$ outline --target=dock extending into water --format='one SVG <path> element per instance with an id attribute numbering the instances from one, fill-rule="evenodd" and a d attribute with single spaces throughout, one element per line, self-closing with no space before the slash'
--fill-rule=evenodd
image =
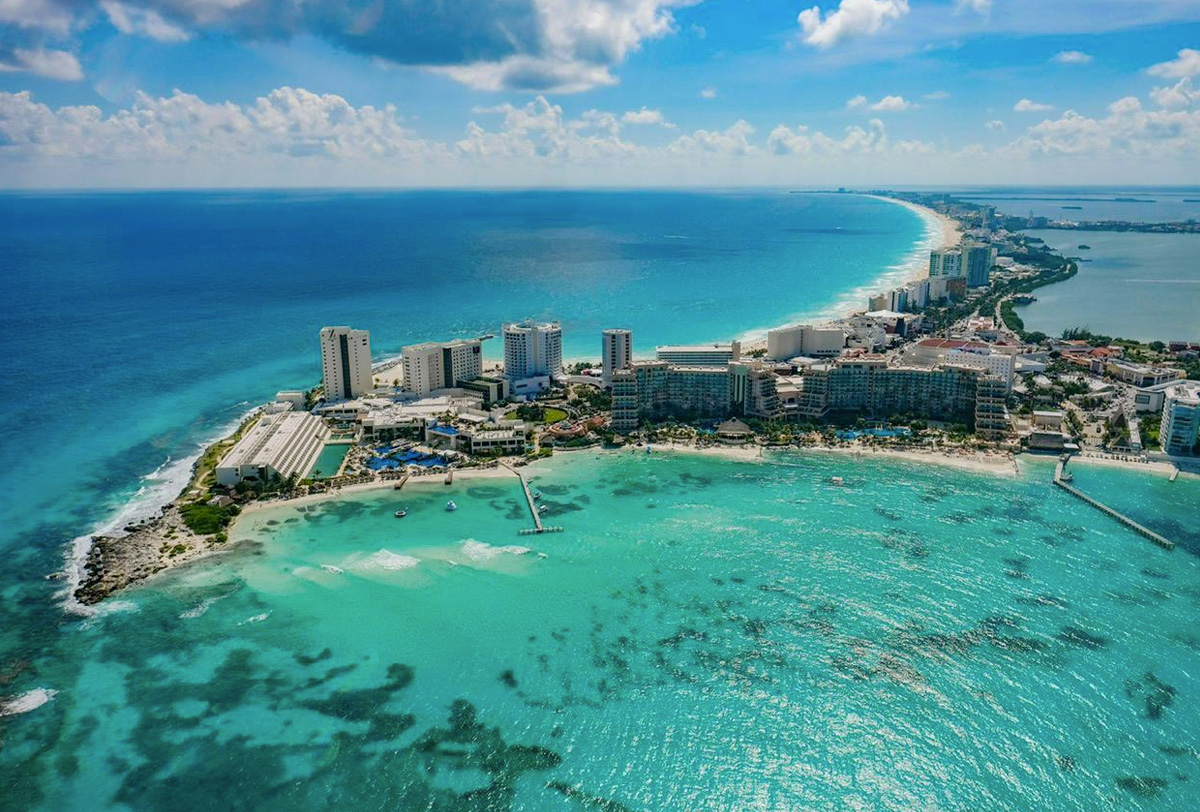
<path id="1" fill-rule="evenodd" d="M 544 526 L 529 486 L 522 474 L 509 466 L 505 465 L 506 468 L 516 475 L 519 481 L 534 523 L 534 527 L 520 531 L 520 535 L 529 535 L 553 532 L 562 532 L 565 528 L 558 526 Z"/>
<path id="2" fill-rule="evenodd" d="M 1120 522 L 1125 526 L 1167 550 L 1174 550 L 1175 546 L 1174 542 L 1140 524 L 1127 516 L 1089 496 L 1073 486 L 1064 476 L 1066 460 L 1061 458 L 1057 463 L 1053 481 L 1055 485 Z"/>

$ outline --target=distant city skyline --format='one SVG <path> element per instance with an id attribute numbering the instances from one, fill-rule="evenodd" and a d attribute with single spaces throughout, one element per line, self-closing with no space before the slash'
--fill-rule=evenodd
<path id="1" fill-rule="evenodd" d="M 0 188 L 307 186 L 483 187 L 802 186 L 1005 184 L 1200 184 L 1200 3 L 1183 0 L 806 0 L 792 4 L 678 0 L 521 0 L 463 5 L 379 2 L 349 6 L 324 0 L 279 9 L 265 0 L 83 0 L 0 0 Z"/>

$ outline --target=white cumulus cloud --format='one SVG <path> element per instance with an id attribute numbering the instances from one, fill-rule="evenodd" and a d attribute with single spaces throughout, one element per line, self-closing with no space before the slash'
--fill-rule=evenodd
<path id="1" fill-rule="evenodd" d="M 427 146 L 401 125 L 395 108 L 353 107 L 343 98 L 333 94 L 319 95 L 303 89 L 282 87 L 250 104 L 208 103 L 194 95 L 177 91 L 169 97 L 152 97 L 139 92 L 131 106 L 107 117 L 95 106 L 71 106 L 54 109 L 34 101 L 29 93 L 0 93 L 0 132 L 6 153 L 43 157 L 97 158 L 140 162 L 189 159 L 201 156 L 224 158 L 247 155 L 368 159 L 428 152 Z"/>
<path id="2" fill-rule="evenodd" d="M 858 37 L 876 35 L 890 21 L 902 18 L 909 13 L 908 0 L 841 0 L 839 7 L 823 16 L 819 5 L 800 12 L 797 19 L 802 31 L 803 42 L 818 48 L 826 49 L 844 40 Z"/>
<path id="3" fill-rule="evenodd" d="M 659 109 L 650 109 L 644 106 L 640 110 L 634 111 L 626 111 L 621 117 L 621 121 L 625 123 L 639 125 L 657 125 L 669 128 L 675 128 L 675 125 L 668 121 Z"/>
<path id="4" fill-rule="evenodd" d="M 1191 77 L 1184 77 L 1171 87 L 1156 87 L 1151 90 L 1150 95 L 1152 100 L 1161 107 L 1178 109 L 1187 108 L 1200 103 L 1200 90 L 1194 88 Z"/>
<path id="5" fill-rule="evenodd" d="M 701 90 L 699 95 L 702 98 L 710 100 L 717 97 L 718 93 L 715 87 L 709 86 Z"/>
<path id="6" fill-rule="evenodd" d="M 615 114 L 590 109 L 577 120 L 567 119 L 561 106 L 552 103 L 543 96 L 539 96 L 521 107 L 505 104 L 490 108 L 477 108 L 476 113 L 502 116 L 499 128 L 490 130 L 473 121 L 468 124 L 466 137 L 454 143 L 454 151 L 459 155 L 474 159 L 513 158 L 550 158 L 583 163 L 608 157 L 629 156 L 640 152 L 641 148 L 619 138 L 620 125 Z"/>
<path id="7" fill-rule="evenodd" d="M 115 29 L 125 34 L 142 36 L 162 42 L 180 42 L 190 39 L 190 34 L 182 28 L 169 22 L 153 9 L 142 9 L 114 0 L 102 0 L 100 5 Z"/>
<path id="8" fill-rule="evenodd" d="M 781 124 L 774 128 L 768 136 L 767 147 L 770 152 L 777 155 L 841 155 L 884 151 L 888 143 L 884 123 L 878 119 L 872 119 L 866 128 L 857 125 L 846 128 L 841 138 L 835 138 L 820 132 L 811 132 L 807 126 L 799 126 L 793 129 Z M 911 146 L 917 142 L 905 142 Z"/>
<path id="9" fill-rule="evenodd" d="M 54 0 L 0 0 L 0 23 L 23 29 L 40 30 L 63 37 L 70 31 L 75 19 L 73 9 Z"/>
<path id="10" fill-rule="evenodd" d="M 1093 61 L 1093 57 L 1087 53 L 1077 50 L 1068 50 L 1059 52 L 1052 57 L 1053 61 L 1060 64 L 1073 65 L 1079 65 L 1088 64 Z"/>
<path id="11" fill-rule="evenodd" d="M 954 6 L 956 13 L 961 13 L 965 11 L 971 11 L 985 15 L 989 13 L 992 7 L 992 0 L 955 0 Z"/>
<path id="12" fill-rule="evenodd" d="M 1075 155 L 1102 157 L 1126 155 L 1143 160 L 1156 160 L 1172 156 L 1194 156 L 1200 153 L 1200 110 L 1146 110 L 1136 97 L 1126 97 L 1112 104 L 1103 118 L 1093 118 L 1068 110 L 1060 118 L 1045 121 L 1031 128 L 1011 145 L 1009 151 L 1019 157 L 1034 155 L 1062 156 Z"/>
<path id="13" fill-rule="evenodd" d="M 1175 79 L 1192 78 L 1200 75 L 1200 51 L 1193 49 L 1180 49 L 1176 59 L 1153 65 L 1146 71 L 1152 75 L 1164 78 Z"/>
<path id="14" fill-rule="evenodd" d="M 865 95 L 857 95 L 846 102 L 846 109 L 867 109 L 874 112 L 900 112 L 916 108 L 918 106 L 899 95 L 887 95 L 872 104 Z"/>
<path id="15" fill-rule="evenodd" d="M 731 156 L 747 156 L 758 150 L 749 143 L 749 138 L 756 129 L 744 120 L 739 120 L 722 131 L 697 130 L 690 135 L 681 136 L 666 147 L 670 152 L 678 154 L 713 153 Z"/>
<path id="16" fill-rule="evenodd" d="M 0 0 L 0 47 L 8 54 L 13 49 L 46 47 L 48 33 L 61 38 L 75 37 L 104 19 L 123 34 L 173 42 L 207 34 L 253 42 L 315 38 L 340 49 L 385 63 L 432 71 L 479 89 L 572 92 L 617 83 L 613 70 L 646 43 L 677 32 L 673 11 L 699 0 L 472 0 L 468 2 L 427 2 L 420 0 L 378 0 L 350 3 L 335 0 Z M 55 41 L 56 48 L 76 43 Z"/>
<path id="17" fill-rule="evenodd" d="M 1054 109 L 1053 105 L 1035 102 L 1029 99 L 1022 99 L 1014 105 L 1013 110 L 1016 112 L 1046 112 Z"/>
<path id="18" fill-rule="evenodd" d="M 44 49 L 25 49 L 17 48 L 12 51 L 11 56 L 6 59 L 0 59 L 0 72 L 29 72 L 46 78 L 63 81 L 78 81 L 84 78 L 83 70 L 76 56 L 68 51 Z"/>
<path id="19" fill-rule="evenodd" d="M 1000 120 L 991 120 L 986 122 L 985 126 L 988 130 L 1004 132 L 1006 127 L 1004 122 Z"/>
<path id="20" fill-rule="evenodd" d="M 871 105 L 869 109 L 876 112 L 901 112 L 911 109 L 916 106 L 899 95 L 888 95 Z"/>

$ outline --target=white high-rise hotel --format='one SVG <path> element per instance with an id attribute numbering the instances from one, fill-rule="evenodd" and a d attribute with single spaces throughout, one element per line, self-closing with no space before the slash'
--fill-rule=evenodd
<path id="1" fill-rule="evenodd" d="M 469 339 L 446 342 L 434 342 L 408 346 L 402 349 L 404 378 L 404 390 L 424 396 L 435 390 L 454 387 L 480 377 L 482 373 L 481 339 Z"/>
<path id="2" fill-rule="evenodd" d="M 958 249 L 942 249 L 930 251 L 929 277 L 933 278 L 940 277 L 959 277 L 964 275 L 962 252 Z"/>
<path id="3" fill-rule="evenodd" d="M 602 379 L 604 383 L 611 384 L 614 371 L 628 368 L 632 360 L 632 332 L 627 329 L 607 329 L 602 332 Z"/>
<path id="4" fill-rule="evenodd" d="M 504 361 L 505 377 L 514 381 L 543 376 L 557 377 L 562 371 L 562 340 L 560 324 L 556 322 L 540 323 L 525 321 L 503 325 Z"/>
<path id="5" fill-rule="evenodd" d="M 326 401 L 337 401 L 355 398 L 371 390 L 373 386 L 369 332 L 365 330 L 356 330 L 343 326 L 323 328 L 320 332 L 321 355 L 324 393 Z"/>

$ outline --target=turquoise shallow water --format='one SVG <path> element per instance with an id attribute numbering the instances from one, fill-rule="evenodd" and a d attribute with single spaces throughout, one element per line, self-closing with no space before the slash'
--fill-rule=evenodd
<path id="1" fill-rule="evenodd" d="M 18 809 L 189 809 L 202 797 L 211 808 L 789 810 L 1192 809 L 1200 773 L 1200 538 L 1194 521 L 1200 483 L 1078 467 L 1077 484 L 1144 512 L 1187 547 L 1168 554 L 1050 486 L 1050 462 L 1027 463 L 1018 479 L 888 461 L 782 453 L 761 464 L 687 455 L 580 453 L 528 468 L 560 535 L 519 536 L 529 520 L 515 480 L 504 478 L 369 493 L 303 508 L 271 508 L 247 516 L 232 535 L 249 543 L 241 551 L 130 592 L 128 610 L 19 630 L 32 664 L 13 685 L 60 691 L 41 709 L 0 721 L 0 807 Z"/>

